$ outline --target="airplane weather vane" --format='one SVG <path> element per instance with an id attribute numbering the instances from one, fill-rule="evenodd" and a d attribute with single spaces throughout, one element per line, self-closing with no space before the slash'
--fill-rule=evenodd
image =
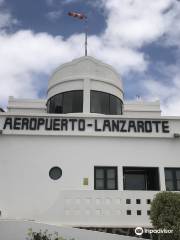
<path id="1" fill-rule="evenodd" d="M 87 56 L 87 37 L 88 33 L 86 32 L 88 32 L 87 21 L 87 16 L 85 14 L 76 12 L 68 12 L 68 15 L 79 19 L 82 20 L 86 21 L 85 22 L 85 56 Z"/>

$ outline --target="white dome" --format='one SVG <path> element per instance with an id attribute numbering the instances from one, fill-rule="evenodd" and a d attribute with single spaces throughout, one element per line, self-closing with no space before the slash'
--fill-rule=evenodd
<path id="1" fill-rule="evenodd" d="M 118 74 L 111 66 L 100 61 L 92 57 L 84 56 L 62 65 L 58 68 L 56 70 L 52 76 L 49 81 L 48 88 L 48 99 L 57 94 L 63 92 L 75 90 L 86 90 L 88 79 L 90 82 L 89 86 L 90 90 L 94 90 L 106 92 L 114 95 L 123 100 L 123 91 L 122 82 Z"/>

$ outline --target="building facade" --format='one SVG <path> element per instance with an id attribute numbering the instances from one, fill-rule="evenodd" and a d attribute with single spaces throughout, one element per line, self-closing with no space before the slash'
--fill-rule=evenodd
<path id="1" fill-rule="evenodd" d="M 47 99 L 45 100 L 18 99 L 10 97 L 6 112 L 0 112 L 0 184 L 1 194 L 0 203 L 1 219 L 20 219 L 35 220 L 45 223 L 86 228 L 106 228 L 116 229 L 142 227 L 152 227 L 149 218 L 151 201 L 158 191 L 180 191 L 180 117 L 168 117 L 161 116 L 160 105 L 159 101 L 151 102 L 146 102 L 139 100 L 132 102 L 127 102 L 123 100 L 124 93 L 121 79 L 112 67 L 91 57 L 82 57 L 59 67 L 53 74 L 49 81 Z"/>

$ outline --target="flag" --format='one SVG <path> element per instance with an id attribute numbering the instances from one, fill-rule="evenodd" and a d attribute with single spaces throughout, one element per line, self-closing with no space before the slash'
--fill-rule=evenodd
<path id="1" fill-rule="evenodd" d="M 87 18 L 83 13 L 73 12 L 68 12 L 68 15 L 74 17 L 78 18 L 82 20 L 82 19 L 86 19 Z"/>

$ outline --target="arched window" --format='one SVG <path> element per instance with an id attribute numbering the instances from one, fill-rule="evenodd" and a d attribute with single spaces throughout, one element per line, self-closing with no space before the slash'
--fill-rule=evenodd
<path id="1" fill-rule="evenodd" d="M 74 113 L 83 112 L 83 91 L 81 90 L 73 90 L 75 91 L 70 91 L 61 93 L 54 96 L 49 99 L 47 105 L 47 109 L 48 113 L 61 113 L 59 114 L 68 113 Z"/>
<path id="2" fill-rule="evenodd" d="M 103 92 L 92 90 L 91 91 L 91 112 L 94 113 L 98 113 L 110 115 L 121 115 L 122 113 L 122 108 L 123 104 L 121 100 L 117 97 L 111 94 Z"/>

